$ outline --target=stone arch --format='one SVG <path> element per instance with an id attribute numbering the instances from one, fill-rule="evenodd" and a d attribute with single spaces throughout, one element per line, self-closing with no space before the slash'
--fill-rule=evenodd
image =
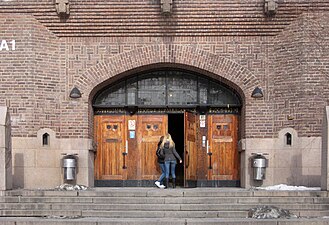
<path id="1" fill-rule="evenodd" d="M 92 67 L 77 80 L 75 85 L 83 92 L 85 98 L 90 97 L 95 89 L 99 90 L 104 82 L 110 80 L 120 74 L 137 71 L 141 68 L 159 65 L 175 66 L 201 72 L 216 79 L 220 80 L 234 87 L 240 94 L 242 98 L 244 96 L 248 98 L 255 86 L 260 86 L 260 81 L 249 70 L 235 62 L 227 58 L 216 55 L 194 47 L 181 45 L 167 44 L 168 45 L 161 44 L 163 45 L 152 45 L 143 47 L 127 52 L 116 55 Z"/>

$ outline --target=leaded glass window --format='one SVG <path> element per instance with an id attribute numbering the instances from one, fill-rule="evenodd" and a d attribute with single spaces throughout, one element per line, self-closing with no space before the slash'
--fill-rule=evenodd
<path id="1" fill-rule="evenodd" d="M 126 89 L 127 95 L 127 104 L 130 105 L 136 105 L 137 91 L 137 79 L 135 76 L 134 78 L 128 79 L 127 82 L 127 91 Z"/>
<path id="2" fill-rule="evenodd" d="M 157 77 L 156 75 L 151 73 L 152 74 L 148 74 L 140 76 L 138 82 L 138 105 L 165 105 L 166 103 L 166 77 L 161 74 L 157 74 Z"/>
<path id="3" fill-rule="evenodd" d="M 208 83 L 209 83 L 207 79 L 200 77 L 199 76 L 198 82 L 199 80 L 198 84 L 199 94 L 199 103 L 205 105 L 208 103 Z"/>
<path id="4" fill-rule="evenodd" d="M 121 83 L 114 85 L 113 86 L 106 89 L 97 97 L 95 102 L 94 105 L 103 106 L 112 106 L 125 104 L 126 100 L 125 96 L 126 96 L 125 86 L 125 82 L 121 82 Z"/>
<path id="5" fill-rule="evenodd" d="M 174 74 L 173 72 L 169 72 L 167 79 L 168 81 L 168 105 L 195 105 L 198 103 L 197 100 L 197 82 L 196 77 L 192 75 L 188 76 L 184 76 L 184 74 Z"/>
<path id="6" fill-rule="evenodd" d="M 186 106 L 209 105 L 216 107 L 241 106 L 241 105 L 238 95 L 232 90 L 223 84 L 203 76 L 185 71 L 167 70 L 160 70 L 137 75 L 132 78 L 127 79 L 101 90 L 96 96 L 93 102 L 94 107 L 100 107 L 127 106 L 131 105 L 144 106 Z"/>

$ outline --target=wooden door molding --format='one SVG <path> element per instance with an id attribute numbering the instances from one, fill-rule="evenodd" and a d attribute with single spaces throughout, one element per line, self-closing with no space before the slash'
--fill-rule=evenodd
<path id="1" fill-rule="evenodd" d="M 194 182 L 196 185 L 197 175 L 197 128 L 198 130 L 197 115 L 189 112 L 185 112 L 184 115 L 184 143 L 185 147 L 184 154 L 184 186 L 187 187 L 193 184 Z"/>
<path id="2" fill-rule="evenodd" d="M 126 140 L 126 121 L 124 115 L 104 115 L 100 116 L 95 116 L 95 139 L 97 143 L 97 150 L 95 162 L 95 179 L 100 180 L 125 180 L 127 175 L 126 171 L 124 168 L 125 164 L 124 160 L 124 156 Z"/>
<path id="3" fill-rule="evenodd" d="M 208 163 L 209 167 L 208 174 L 208 180 L 239 180 L 239 161 L 237 148 L 238 120 L 236 115 L 208 115 L 208 138 L 209 142 L 208 157 Z"/>
<path id="4" fill-rule="evenodd" d="M 168 123 L 168 119 L 167 115 L 138 115 L 138 124 L 137 128 L 138 136 L 138 150 L 140 153 L 141 159 L 140 178 L 143 180 L 153 180 L 157 179 L 161 172 L 161 171 L 157 162 L 157 158 L 155 153 L 157 148 L 157 145 L 159 141 L 161 136 L 164 136 L 167 132 Z"/>

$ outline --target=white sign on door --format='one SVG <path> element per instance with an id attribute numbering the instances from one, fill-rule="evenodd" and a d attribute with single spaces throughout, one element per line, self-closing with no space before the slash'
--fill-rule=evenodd
<path id="1" fill-rule="evenodd" d="M 128 129 L 131 130 L 135 130 L 136 126 L 136 121 L 134 120 L 128 120 Z"/>
<path id="2" fill-rule="evenodd" d="M 200 115 L 200 127 L 205 127 L 206 125 L 206 116 L 204 115 Z"/>

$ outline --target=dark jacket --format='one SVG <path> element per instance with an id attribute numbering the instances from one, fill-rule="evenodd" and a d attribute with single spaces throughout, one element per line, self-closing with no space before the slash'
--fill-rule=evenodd
<path id="1" fill-rule="evenodd" d="M 158 157 L 157 161 L 158 163 L 163 164 L 164 162 L 164 157 L 165 159 L 164 155 L 161 154 L 161 149 L 159 146 L 156 151 L 157 159 Z"/>
<path id="2" fill-rule="evenodd" d="M 177 154 L 176 150 L 174 146 L 173 147 L 169 147 L 169 146 L 165 144 L 163 148 L 161 150 L 161 154 L 164 155 L 164 161 L 175 161 L 177 162 L 176 158 L 180 160 L 182 160 L 178 153 Z"/>

